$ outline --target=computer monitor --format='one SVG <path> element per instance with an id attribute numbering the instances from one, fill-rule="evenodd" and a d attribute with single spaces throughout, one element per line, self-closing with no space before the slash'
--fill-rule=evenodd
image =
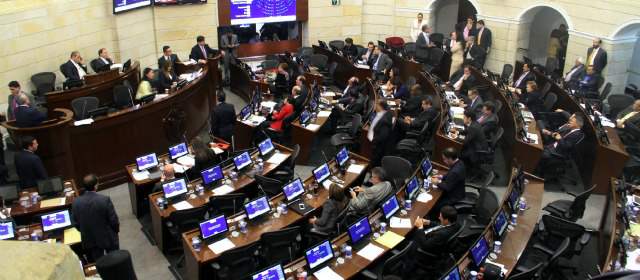
<path id="1" fill-rule="evenodd" d="M 304 125 L 306 125 L 309 121 L 311 117 L 311 113 L 307 110 L 304 110 L 301 114 L 300 119 L 300 123 Z"/>
<path id="2" fill-rule="evenodd" d="M 252 275 L 252 280 L 285 280 L 285 274 L 280 264 L 271 267 Z"/>
<path id="3" fill-rule="evenodd" d="M 217 237 L 221 236 L 228 231 L 228 227 L 225 215 L 219 215 L 203 222 L 199 224 L 202 237 L 205 242 L 213 240 Z"/>
<path id="4" fill-rule="evenodd" d="M 476 266 L 480 267 L 488 255 L 489 253 L 489 248 L 488 243 L 484 236 L 482 236 L 470 249 L 473 261 Z"/>
<path id="5" fill-rule="evenodd" d="M 169 147 L 169 154 L 171 159 L 174 160 L 185 155 L 189 153 L 188 147 L 186 143 L 184 142 Z"/>
<path id="6" fill-rule="evenodd" d="M 37 180 L 37 185 L 38 193 L 44 196 L 56 195 L 62 192 L 64 188 L 63 183 L 61 177 L 50 177 L 50 178 L 42 180 Z"/>
<path id="7" fill-rule="evenodd" d="M 41 217 L 42 228 L 44 232 L 49 232 L 54 230 L 63 229 L 71 226 L 71 220 L 69 212 L 70 210 L 66 209 L 61 211 L 51 213 L 43 215 Z"/>
<path id="8" fill-rule="evenodd" d="M 234 158 L 234 163 L 237 170 L 237 171 L 241 171 L 244 168 L 252 164 L 252 160 L 251 157 L 248 152 L 247 153 L 246 151 L 241 154 L 235 157 Z"/>
<path id="9" fill-rule="evenodd" d="M 14 230 L 14 226 L 13 222 L 3 222 L 1 223 L 0 224 L 0 240 L 5 240 L 14 238 L 15 235 Z"/>
<path id="10" fill-rule="evenodd" d="M 304 186 L 300 178 L 297 178 L 283 187 L 283 192 L 287 200 L 287 201 L 291 202 L 296 200 L 298 198 L 304 193 Z"/>
<path id="11" fill-rule="evenodd" d="M 349 152 L 346 147 L 343 147 L 336 155 L 336 161 L 340 167 L 344 167 L 347 162 L 349 159 Z"/>
<path id="12" fill-rule="evenodd" d="M 421 165 L 421 171 L 424 178 L 427 178 L 430 174 L 432 170 L 432 165 L 429 159 L 428 158 L 424 160 Z"/>
<path id="13" fill-rule="evenodd" d="M 356 245 L 367 238 L 372 232 L 368 217 L 365 216 L 360 219 L 348 227 L 348 232 L 352 245 Z"/>
<path id="14" fill-rule="evenodd" d="M 313 174 L 317 182 L 320 184 L 325 180 L 331 176 L 331 173 L 329 167 L 327 163 L 325 163 L 313 170 Z"/>
<path id="15" fill-rule="evenodd" d="M 311 111 L 316 111 L 317 107 L 318 109 L 318 104 L 316 100 L 312 98 L 309 103 L 309 107 Z"/>
<path id="16" fill-rule="evenodd" d="M 262 196 L 244 205 L 245 211 L 249 220 L 252 220 L 257 218 L 265 214 L 269 213 L 271 209 L 266 196 Z"/>
<path id="17" fill-rule="evenodd" d="M 203 184 L 208 187 L 211 186 L 216 185 L 216 183 L 220 182 L 224 177 L 224 175 L 222 169 L 220 166 L 221 165 L 218 165 L 205 169 L 201 171 L 201 175 L 203 180 Z"/>
<path id="18" fill-rule="evenodd" d="M 186 182 L 184 178 L 180 178 L 170 181 L 166 182 L 162 184 L 162 188 L 164 193 L 165 198 L 170 199 L 184 194 L 188 192 Z"/>
<path id="19" fill-rule="evenodd" d="M 457 263 L 450 271 L 441 278 L 441 280 L 462 280 Z"/>
<path id="20" fill-rule="evenodd" d="M 494 223 L 494 231 L 500 239 L 503 235 L 507 227 L 508 223 L 508 218 L 504 210 L 505 209 L 500 209 Z"/>
<path id="21" fill-rule="evenodd" d="M 251 114 L 251 104 L 249 104 L 241 109 L 240 116 L 241 120 L 245 120 L 248 119 Z"/>
<path id="22" fill-rule="evenodd" d="M 312 272 L 323 266 L 328 263 L 334 256 L 331 244 L 329 240 L 323 240 L 320 244 L 316 245 L 305 251 L 305 257 L 309 268 Z"/>
<path id="23" fill-rule="evenodd" d="M 126 71 L 126 70 L 130 69 L 131 65 L 131 59 L 128 59 L 124 62 L 126 63 L 123 63 L 122 71 Z"/>
<path id="24" fill-rule="evenodd" d="M 419 187 L 419 181 L 417 177 L 417 176 L 414 175 L 409 181 L 406 186 L 405 190 L 407 199 L 411 200 L 415 198 L 417 193 L 418 193 Z"/>
<path id="25" fill-rule="evenodd" d="M 396 195 L 392 195 L 386 200 L 382 202 L 381 208 L 385 217 L 387 220 L 391 218 L 400 208 Z"/>
<path id="26" fill-rule="evenodd" d="M 263 156 L 263 157 L 268 155 L 275 150 L 275 148 L 270 138 L 267 138 L 258 144 L 258 146 L 261 156 Z"/>
<path id="27" fill-rule="evenodd" d="M 519 207 L 518 203 L 520 195 L 516 189 L 512 189 L 511 193 L 509 195 L 508 203 L 511 209 L 514 213 L 517 212 L 517 211 Z"/>
<path id="28" fill-rule="evenodd" d="M 152 154 L 143 155 L 136 158 L 136 162 L 138 170 L 141 171 L 150 169 L 155 167 L 158 166 L 158 162 L 157 157 L 155 153 L 150 153 Z"/>

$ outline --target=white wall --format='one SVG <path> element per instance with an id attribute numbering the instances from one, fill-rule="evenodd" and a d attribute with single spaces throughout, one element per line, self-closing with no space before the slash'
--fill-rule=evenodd
<path id="1" fill-rule="evenodd" d="M 636 41 L 631 61 L 627 71 L 628 75 L 627 84 L 632 83 L 636 85 L 636 86 L 640 86 L 640 39 Z"/>

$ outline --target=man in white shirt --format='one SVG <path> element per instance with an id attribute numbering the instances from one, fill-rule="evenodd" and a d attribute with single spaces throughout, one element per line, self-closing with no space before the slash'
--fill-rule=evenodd
<path id="1" fill-rule="evenodd" d="M 582 57 L 578 57 L 575 61 L 574 65 L 569 72 L 565 75 L 564 79 L 565 83 L 569 85 L 570 88 L 577 89 L 579 81 L 583 79 L 582 78 L 586 73 L 586 69 L 583 63 L 583 61 Z"/>
<path id="2" fill-rule="evenodd" d="M 87 72 L 86 66 L 83 63 L 83 59 L 78 51 L 73 51 L 70 56 L 70 60 L 61 66 L 62 73 L 68 80 L 72 81 L 76 81 L 83 80 Z"/>
<path id="3" fill-rule="evenodd" d="M 108 71 L 113 63 L 113 62 L 107 49 L 105 48 L 100 48 L 98 52 L 99 57 L 95 60 L 95 66 L 92 61 L 92 67 L 95 72 L 101 72 Z"/>

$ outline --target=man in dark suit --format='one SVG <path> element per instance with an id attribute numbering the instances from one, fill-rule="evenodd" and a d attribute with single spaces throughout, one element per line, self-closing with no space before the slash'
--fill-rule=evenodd
<path id="1" fill-rule="evenodd" d="M 460 158 L 464 161 L 466 166 L 470 169 L 471 172 L 476 172 L 480 165 L 480 159 L 478 151 L 486 151 L 488 146 L 485 135 L 480 125 L 476 120 L 476 116 L 475 112 L 469 110 L 465 110 L 463 120 L 465 128 L 460 134 L 465 135 Z M 456 133 L 455 128 L 453 133 Z M 478 175 L 477 173 L 472 175 Z"/>
<path id="2" fill-rule="evenodd" d="M 420 61 L 425 62 L 429 59 L 430 48 L 435 46 L 430 40 L 431 28 L 426 24 L 421 27 L 422 33 L 421 31 L 416 40 L 416 59 Z"/>
<path id="3" fill-rule="evenodd" d="M 404 117 L 402 121 L 398 122 L 399 127 L 402 132 L 413 131 L 419 131 L 423 128 L 426 123 L 431 122 L 438 116 L 438 112 L 436 108 L 434 108 L 432 104 L 432 100 L 428 97 L 424 97 L 421 102 L 421 112 L 414 118 L 407 116 Z"/>
<path id="4" fill-rule="evenodd" d="M 87 69 L 85 65 L 83 65 L 83 59 L 78 51 L 73 51 L 70 56 L 69 60 L 61 66 L 61 71 L 68 81 L 73 82 L 81 81 L 87 73 Z"/>
<path id="5" fill-rule="evenodd" d="M 107 253 L 119 249 L 119 240 L 118 236 L 119 228 L 119 222 L 118 217 L 110 198 L 107 196 L 96 193 L 96 188 L 98 181 L 97 176 L 92 174 L 84 176 L 82 183 L 85 191 L 73 201 L 72 207 L 74 224 L 79 231 L 81 235 L 83 249 L 87 252 L 91 262 L 95 262 Z"/>
<path id="6" fill-rule="evenodd" d="M 230 143 L 233 132 L 236 117 L 236 113 L 233 105 L 226 103 L 226 94 L 220 90 L 217 95 L 218 104 L 215 106 L 212 115 L 211 124 L 212 134 L 221 138 Z"/>
<path id="7" fill-rule="evenodd" d="M 483 20 L 479 20 L 478 22 L 477 20 L 477 27 L 476 42 L 477 46 L 483 49 L 485 53 L 485 57 L 489 54 L 492 44 L 492 34 L 491 30 L 485 27 L 485 24 Z M 483 59 L 483 63 L 481 68 L 485 67 L 484 66 L 484 61 Z"/>
<path id="8" fill-rule="evenodd" d="M 457 219 L 457 212 L 454 207 L 447 205 L 440 209 L 438 217 L 438 221 L 427 220 L 420 217 L 417 217 L 414 224 L 417 229 L 414 235 L 414 239 L 421 250 L 432 254 L 439 255 L 442 253 L 446 253 L 449 248 L 447 248 L 447 240 L 460 229 L 460 225 L 456 223 Z M 431 227 L 425 230 L 424 229 L 425 225 Z"/>
<path id="9" fill-rule="evenodd" d="M 346 38 L 345 41 L 345 45 L 342 51 L 344 55 L 345 56 L 349 58 L 356 58 L 358 53 L 358 49 L 353 43 L 353 39 L 351 38 Z"/>
<path id="10" fill-rule="evenodd" d="M 527 84 L 530 81 L 535 81 L 535 74 L 530 71 L 530 66 L 528 63 L 524 63 L 523 66 L 523 71 L 519 77 L 517 78 L 519 79 L 514 80 L 512 87 L 514 88 L 510 90 L 517 92 L 515 93 L 518 93 L 525 92 Z"/>
<path id="11" fill-rule="evenodd" d="M 448 147 L 443 150 L 442 155 L 444 163 L 449 169 L 446 175 L 436 175 L 431 178 L 433 183 L 436 188 L 442 190 L 442 194 L 440 198 L 429 213 L 430 217 L 435 218 L 443 207 L 447 205 L 452 205 L 465 198 L 465 186 L 466 170 L 465 163 L 459 158 L 458 151 L 452 147 Z"/>
<path id="12" fill-rule="evenodd" d="M 581 115 L 573 114 L 566 125 L 562 126 L 559 131 L 551 133 L 554 143 L 545 146 L 537 168 L 536 169 L 536 174 L 543 176 L 549 172 L 548 165 L 552 159 L 561 160 L 570 159 L 577 144 L 584 138 L 584 134 L 581 129 L 584 123 L 584 117 Z M 556 154 L 561 157 L 562 158 L 557 158 Z"/>
<path id="13" fill-rule="evenodd" d="M 476 113 L 478 115 L 481 111 L 483 103 L 483 100 L 478 91 L 476 88 L 471 88 L 468 92 L 468 100 L 464 101 L 463 107 Z"/>
<path id="14" fill-rule="evenodd" d="M 18 106 L 14 112 L 15 116 L 15 125 L 22 128 L 38 126 L 48 118 L 46 114 L 31 106 L 29 98 L 25 95 L 20 95 L 17 100 Z"/>
<path id="15" fill-rule="evenodd" d="M 37 150 L 39 145 L 36 139 L 30 136 L 25 136 L 20 139 L 20 145 L 22 150 L 16 153 L 14 158 L 14 162 L 19 180 L 18 184 L 21 189 L 37 187 L 37 181 L 46 179 L 49 177 L 41 159 L 35 153 Z"/>
<path id="16" fill-rule="evenodd" d="M 607 52 L 601 48 L 602 40 L 599 38 L 594 38 L 592 47 L 588 48 L 586 66 L 593 66 L 596 73 L 601 73 L 607 64 Z"/>
<path id="17" fill-rule="evenodd" d="M 467 65 L 462 69 L 453 74 L 449 82 L 448 83 L 452 85 L 455 91 L 459 94 L 467 96 L 469 90 L 475 87 L 476 83 L 475 76 L 471 75 L 470 66 Z"/>
<path id="18" fill-rule="evenodd" d="M 425 97 L 423 94 L 422 87 L 419 84 L 413 85 L 410 91 L 410 96 L 406 103 L 401 107 L 401 116 L 415 117 L 420 114 L 422 110 L 421 105 L 422 107 L 422 101 Z"/>
<path id="19" fill-rule="evenodd" d="M 376 115 L 371 123 L 367 133 L 367 138 L 372 144 L 372 153 L 371 166 L 373 167 L 380 166 L 382 157 L 384 157 L 388 146 L 392 137 L 393 119 L 393 113 L 389 112 L 387 104 L 385 100 L 379 100 L 375 106 Z"/>
<path id="20" fill-rule="evenodd" d="M 359 96 L 359 85 L 358 87 L 359 82 L 358 78 L 354 76 L 350 78 L 347 82 L 347 86 L 346 87 L 343 91 L 342 95 L 339 100 L 338 98 L 338 103 L 346 106 L 346 105 L 350 104 L 356 100 Z"/>
<path id="21" fill-rule="evenodd" d="M 498 128 L 498 124 L 499 120 L 495 112 L 495 107 L 494 103 L 490 101 L 483 102 L 482 111 L 480 116 L 477 121 L 481 126 L 486 138 L 489 139 L 494 135 Z"/>
<path id="22" fill-rule="evenodd" d="M 598 91 L 598 83 L 601 77 L 601 75 L 596 71 L 595 70 L 593 66 L 588 66 L 587 68 L 586 75 L 583 76 L 582 80 L 579 81 L 578 85 L 578 89 L 580 93 L 580 94 L 585 95 L 585 94 Z"/>
<path id="23" fill-rule="evenodd" d="M 158 69 L 162 69 L 165 64 L 165 62 L 169 61 L 171 65 L 171 68 L 175 70 L 175 64 L 176 62 L 180 62 L 180 60 L 177 55 L 172 53 L 172 50 L 170 46 L 166 45 L 167 46 L 163 46 L 163 54 L 158 60 Z"/>
<path id="24" fill-rule="evenodd" d="M 210 48 L 208 44 L 206 44 L 204 36 L 200 35 L 197 38 L 197 44 L 193 46 L 190 53 L 189 58 L 195 60 L 201 64 L 206 64 L 207 58 L 215 56 L 219 54 L 224 55 L 224 51 L 220 51 L 215 49 Z"/>
<path id="25" fill-rule="evenodd" d="M 539 119 L 539 114 L 544 111 L 544 102 L 542 94 L 539 90 L 537 83 L 534 81 L 528 81 L 526 88 L 526 92 L 520 95 L 519 101 L 525 105 L 529 109 L 536 119 Z"/>
<path id="26" fill-rule="evenodd" d="M 110 70 L 110 66 L 114 63 L 113 62 L 107 49 L 105 48 L 100 48 L 98 52 L 99 57 L 95 60 L 95 69 L 93 69 L 97 72 L 102 72 Z"/>
<path id="27" fill-rule="evenodd" d="M 564 80 L 565 83 L 568 84 L 569 88 L 574 89 L 572 90 L 577 90 L 580 79 L 581 81 L 586 73 L 586 69 L 585 66 L 581 57 L 580 57 L 576 59 L 575 64 L 567 74 L 565 75 Z"/>
<path id="28" fill-rule="evenodd" d="M 302 89 L 300 86 L 294 86 L 292 89 L 291 94 L 294 100 L 293 106 L 296 114 L 300 114 L 304 108 L 305 106 L 305 102 L 307 99 L 308 93 L 307 95 L 306 90 L 303 94 Z"/>
<path id="29" fill-rule="evenodd" d="M 471 65 L 479 69 L 482 69 L 484 65 L 487 53 L 484 49 L 478 46 L 475 42 L 475 37 L 469 36 L 466 46 L 464 56 L 464 63 Z"/>
<path id="30" fill-rule="evenodd" d="M 380 50 L 379 46 L 375 46 L 374 54 L 369 61 L 369 65 L 373 73 L 374 79 L 379 80 L 383 80 L 387 73 L 390 69 L 393 63 L 390 57 Z"/>

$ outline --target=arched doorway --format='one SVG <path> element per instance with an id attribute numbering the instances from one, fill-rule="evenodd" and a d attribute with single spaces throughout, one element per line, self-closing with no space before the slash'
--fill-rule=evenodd
<path id="1" fill-rule="evenodd" d="M 563 73 L 564 64 L 566 56 L 567 44 L 569 36 L 568 29 L 571 27 L 563 13 L 553 7 L 547 6 L 536 6 L 528 9 L 520 16 L 519 47 L 523 55 L 531 59 L 533 63 L 545 66 L 554 70 L 559 74 Z"/>
<path id="2" fill-rule="evenodd" d="M 607 78 L 613 78 L 615 86 L 611 93 L 622 93 L 625 85 L 632 84 L 640 88 L 640 21 L 637 22 L 629 23 L 623 26 L 612 35 L 613 41 L 617 42 L 615 51 L 630 54 L 624 56 L 632 58 L 629 60 L 615 61 L 611 61 L 609 67 L 609 74 Z M 611 71 L 614 67 L 610 66 L 616 63 L 623 63 L 628 64 L 621 67 L 615 67 L 617 69 L 625 69 L 625 71 L 621 73 L 616 73 L 616 71 Z"/>
<path id="3" fill-rule="evenodd" d="M 465 21 L 467 17 L 473 17 L 475 20 L 478 13 L 477 8 L 468 0 L 441 0 L 437 1 L 434 1 L 432 5 L 432 15 L 430 24 L 434 27 L 434 32 L 441 33 L 446 35 L 455 30 L 456 24 Z"/>

